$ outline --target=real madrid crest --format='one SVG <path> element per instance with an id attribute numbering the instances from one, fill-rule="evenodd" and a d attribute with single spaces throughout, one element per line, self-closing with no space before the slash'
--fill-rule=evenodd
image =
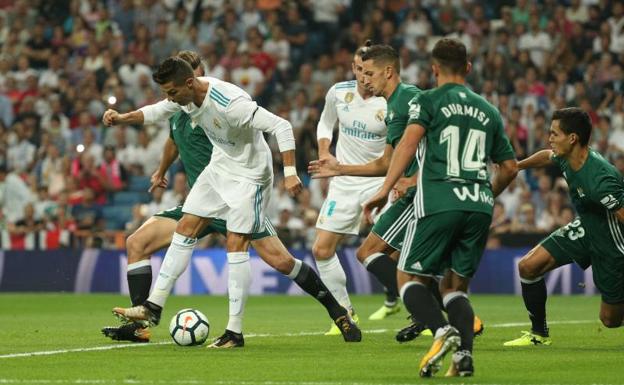
<path id="1" fill-rule="evenodd" d="M 385 110 L 381 109 L 380 110 L 379 109 L 375 115 L 376 120 L 380 122 L 383 122 L 385 117 Z"/>
<path id="2" fill-rule="evenodd" d="M 345 101 L 346 103 L 350 103 L 353 99 L 354 97 L 354 93 L 352 92 L 348 92 L 345 96 Z"/>
<path id="3" fill-rule="evenodd" d="M 222 128 L 219 122 L 215 117 L 213 120 L 214 125 L 218 128 L 220 129 Z"/>

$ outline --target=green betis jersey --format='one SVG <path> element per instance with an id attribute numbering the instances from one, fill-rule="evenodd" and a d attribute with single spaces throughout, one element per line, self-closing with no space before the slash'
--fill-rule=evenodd
<path id="1" fill-rule="evenodd" d="M 170 128 L 170 138 L 175 142 L 183 165 L 187 176 L 187 182 L 191 188 L 199 175 L 210 162 L 213 148 L 212 144 L 201 127 L 193 124 L 189 115 L 181 111 L 179 111 L 169 118 Z"/>
<path id="2" fill-rule="evenodd" d="M 418 182 L 418 189 L 414 201 L 417 218 L 445 211 L 464 211 L 481 212 L 492 215 L 494 201 L 487 166 L 488 161 L 499 162 L 516 158 L 505 132 L 501 117 L 497 109 L 480 96 L 463 85 L 450 83 L 431 90 L 424 91 L 411 102 L 409 124 L 417 124 L 425 128 L 426 133 L 420 143 L 416 156 L 421 170 Z"/>
<path id="3" fill-rule="evenodd" d="M 415 96 L 422 92 L 419 88 L 413 85 L 409 85 L 404 83 L 399 84 L 387 101 L 387 112 L 385 122 L 387 129 L 386 143 L 396 148 L 404 132 L 408 122 L 409 116 L 409 103 Z M 415 159 L 405 172 L 405 176 L 413 176 L 418 169 L 418 165 Z"/>
<path id="4" fill-rule="evenodd" d="M 574 171 L 565 159 L 553 156 L 552 161 L 559 166 L 568 184 L 572 202 L 581 219 L 582 227 L 582 232 L 578 232 L 577 236 L 588 236 L 592 247 L 596 248 L 596 255 L 606 256 L 616 254 L 624 255 L 624 225 L 615 217 L 615 212 L 624 206 L 624 179 L 617 169 L 606 160 L 596 151 L 590 150 L 586 161 L 579 170 Z"/>

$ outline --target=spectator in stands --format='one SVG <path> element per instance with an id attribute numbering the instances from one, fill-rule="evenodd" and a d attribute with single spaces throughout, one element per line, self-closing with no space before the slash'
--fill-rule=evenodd
<path id="1" fill-rule="evenodd" d="M 505 212 L 505 207 L 501 202 L 497 200 L 494 205 L 493 211 L 492 222 L 490 226 L 490 234 L 495 234 L 497 235 L 507 233 L 510 231 L 511 224 L 511 220 L 507 216 Z"/>
<path id="2" fill-rule="evenodd" d="M 274 225 L 278 235 L 286 247 L 302 248 L 304 241 L 304 233 L 305 225 L 303 220 L 293 215 L 293 210 L 291 205 L 284 204 L 282 207 L 278 207 L 279 212 L 278 222 Z"/>
<path id="3" fill-rule="evenodd" d="M 159 212 L 173 208 L 176 205 L 172 205 L 168 202 L 163 199 L 163 195 L 165 190 L 162 188 L 154 188 L 151 193 L 152 195 L 152 200 L 141 209 L 141 213 L 148 217 L 148 218 Z"/>
<path id="4" fill-rule="evenodd" d="M 44 221 L 40 219 L 35 217 L 35 209 L 33 203 L 29 203 L 24 206 L 24 210 L 23 214 L 20 219 L 14 222 L 13 224 L 9 224 L 8 229 L 10 233 L 17 235 L 24 235 L 37 232 L 44 228 Z"/>
<path id="5" fill-rule="evenodd" d="M 9 168 L 19 173 L 24 172 L 30 172 L 35 164 L 35 160 L 36 146 L 28 140 L 29 138 L 29 134 L 23 122 L 17 122 L 11 127 L 15 134 L 15 135 L 13 140 L 9 139 L 9 148 L 7 152 L 7 163 Z"/>
<path id="6" fill-rule="evenodd" d="M 165 20 L 161 20 L 157 23 L 154 36 L 151 40 L 149 48 L 155 63 L 160 63 L 165 59 L 170 56 L 175 52 L 177 48 L 176 43 L 168 34 L 168 24 Z"/>
<path id="7" fill-rule="evenodd" d="M 247 49 L 239 53 L 240 57 L 240 66 L 232 70 L 231 77 L 233 82 L 238 85 L 250 95 L 255 100 L 261 95 L 264 89 L 266 80 L 261 70 L 253 65 L 251 61 L 251 54 Z"/>
<path id="8" fill-rule="evenodd" d="M 424 88 L 432 87 L 428 41 L 452 32 L 473 46 L 470 85 L 500 109 L 503 119 L 514 135 L 519 155 L 548 147 L 548 121 L 552 111 L 570 103 L 584 106 L 595 121 L 592 145 L 617 165 L 624 167 L 624 122 L 623 93 L 624 9 L 620 2 L 572 1 L 570 7 L 554 1 L 535 2 L 517 1 L 506 7 L 499 2 L 358 2 L 329 0 L 320 2 L 247 1 L 227 2 L 215 0 L 184 2 L 155 0 L 106 2 L 92 1 L 72 1 L 66 9 L 49 13 L 52 2 L 29 3 L 22 0 L 4 11 L 7 18 L 0 20 L 0 123 L 0 161 L 8 173 L 30 180 L 37 176 L 39 187 L 47 186 L 52 198 L 65 196 L 63 189 L 71 193 L 72 201 L 80 202 L 82 191 L 73 180 L 67 163 L 80 143 L 99 162 L 103 145 L 115 145 L 116 160 L 134 175 L 149 176 L 160 155 L 159 136 L 128 127 L 102 132 L 96 121 L 113 96 L 116 110 L 129 111 L 160 98 L 151 79 L 150 66 L 185 46 L 194 47 L 205 57 L 208 76 L 231 80 L 232 72 L 241 65 L 241 51 L 249 50 L 251 66 L 262 71 L 265 86 L 259 101 L 296 122 L 300 116 L 297 159 L 301 165 L 314 156 L 316 149 L 314 128 L 329 84 L 351 78 L 352 51 L 370 37 L 396 45 L 401 55 L 404 80 Z M 528 188 L 520 185 L 520 189 L 500 197 L 505 206 L 514 205 L 509 218 L 527 201 Z M 526 184 L 534 188 L 543 183 L 542 172 L 526 175 Z M 539 223 L 545 203 L 542 190 L 533 201 Z M 309 188 L 314 201 L 323 194 L 323 186 L 314 179 Z M 238 85 L 250 84 L 247 76 L 237 76 Z M 306 209 L 293 215 L 303 219 L 312 212 Z M 185 183 L 177 194 L 183 196 Z M 135 147 L 139 135 L 141 144 Z"/>
<path id="9" fill-rule="evenodd" d="M 286 23 L 282 26 L 290 46 L 290 62 L 294 71 L 298 70 L 301 65 L 307 58 L 307 49 L 306 44 L 308 40 L 308 27 L 305 21 L 301 19 L 300 13 L 296 5 L 292 4 L 287 8 L 287 16 Z"/>
<path id="10" fill-rule="evenodd" d="M 277 64 L 277 69 L 282 73 L 280 77 L 285 78 L 291 64 L 289 60 L 290 54 L 290 44 L 286 38 L 280 25 L 274 25 L 271 30 L 270 38 L 266 39 L 263 44 L 263 50 L 270 55 Z"/>
<path id="11" fill-rule="evenodd" d="M 212 44 L 216 43 L 217 34 L 216 33 L 218 23 L 214 15 L 214 7 L 208 6 L 202 9 L 201 18 L 198 24 L 198 28 L 199 44 L 204 45 Z"/>
<path id="12" fill-rule="evenodd" d="M 545 208 L 538 217 L 537 224 L 538 229 L 546 233 L 553 231 L 555 229 L 568 223 L 569 222 L 562 222 L 561 218 L 565 197 L 560 193 L 556 191 L 552 191 L 547 194 L 545 201 L 546 203 Z"/>
<path id="13" fill-rule="evenodd" d="M 288 119 L 292 125 L 294 134 L 296 135 L 300 134 L 304 124 L 308 118 L 310 113 L 309 101 L 306 92 L 301 88 L 296 94 Z"/>
<path id="14" fill-rule="evenodd" d="M 105 181 L 97 166 L 94 157 L 88 153 L 83 152 L 72 161 L 72 176 L 76 178 L 77 188 L 82 191 L 82 201 L 84 202 L 87 188 L 92 195 L 96 203 L 100 205 L 106 203 L 107 197 L 106 199 Z"/>
<path id="15" fill-rule="evenodd" d="M 143 20 L 141 24 L 136 25 L 135 30 L 136 39 L 132 41 L 128 44 L 128 52 L 136 58 L 137 62 L 145 64 L 150 65 L 154 62 L 152 54 L 150 50 L 151 35 L 149 30 L 144 21 Z"/>
<path id="16" fill-rule="evenodd" d="M 519 206 L 518 212 L 514 216 L 511 222 L 510 231 L 513 233 L 534 233 L 539 231 L 536 221 L 535 210 L 531 203 L 524 203 Z"/>
<path id="17" fill-rule="evenodd" d="M 136 174 L 143 175 L 150 174 L 158 166 L 160 158 L 162 146 L 153 143 L 149 135 L 146 126 L 138 132 L 137 145 L 133 150 L 134 156 L 133 163 L 135 167 L 138 166 L 140 170 L 136 170 Z"/>
<path id="18" fill-rule="evenodd" d="M 54 200 L 52 200 L 49 194 L 47 186 L 39 184 L 37 187 L 37 197 L 34 203 L 35 215 L 36 218 L 44 220 L 44 221 L 55 216 L 55 212 L 58 205 Z"/>
<path id="19" fill-rule="evenodd" d="M 93 245 L 98 233 L 104 230 L 105 225 L 101 206 L 95 202 L 95 193 L 91 188 L 87 187 L 83 189 L 83 197 L 82 202 L 72 208 L 71 214 L 76 223 L 77 234 L 81 239 L 81 243 L 84 248 Z"/>
<path id="20" fill-rule="evenodd" d="M 0 165 L 0 200 L 2 204 L 0 206 L 4 214 L 4 216 L 9 223 L 14 223 L 23 217 L 25 206 L 34 201 L 34 199 L 27 184 L 15 173 L 8 171 L 5 165 Z"/>
<path id="21" fill-rule="evenodd" d="M 39 166 L 40 174 L 39 183 L 47 187 L 48 193 L 55 198 L 62 191 L 65 189 L 65 178 L 68 159 L 61 156 L 58 147 L 53 143 L 47 144 L 47 150 L 45 156 L 41 161 Z"/>
<path id="22" fill-rule="evenodd" d="M 132 216 L 130 221 L 126 222 L 124 227 L 125 229 L 125 233 L 129 235 L 135 232 L 145 221 L 149 216 L 144 215 L 144 208 L 145 206 L 141 204 L 136 204 L 132 206 Z"/>
<path id="23" fill-rule="evenodd" d="M 231 71 L 240 66 L 241 60 L 239 53 L 239 40 L 235 38 L 231 37 L 226 40 L 225 50 L 219 62 L 219 64 L 223 67 L 228 71 Z"/>
<path id="24" fill-rule="evenodd" d="M 125 188 L 127 181 L 127 175 L 125 169 L 117 159 L 115 149 L 113 146 L 107 146 L 104 150 L 103 160 L 99 167 L 99 169 L 104 185 L 105 190 L 109 193 L 117 192 Z"/>

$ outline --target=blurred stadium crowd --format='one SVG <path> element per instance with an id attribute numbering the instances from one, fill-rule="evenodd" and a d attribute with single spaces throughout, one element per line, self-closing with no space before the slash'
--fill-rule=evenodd
<path id="1" fill-rule="evenodd" d="M 169 189 L 147 193 L 149 177 L 156 168 L 169 130 L 167 125 L 139 127 L 104 127 L 100 118 L 107 107 L 124 113 L 162 98 L 151 78 L 151 67 L 180 50 L 195 50 L 204 57 L 207 74 L 240 85 L 261 104 L 292 122 L 297 140 L 297 164 L 307 189 L 294 201 L 278 187 L 269 214 L 287 246 L 310 247 L 314 236 L 314 224 L 327 187 L 327 181 L 312 180 L 305 174 L 308 161 L 316 159 L 316 127 L 327 89 L 336 82 L 353 78 L 351 67 L 352 53 L 367 39 L 391 45 L 400 53 L 403 80 L 427 90 L 434 86 L 429 65 L 429 49 L 439 36 L 458 37 L 468 46 L 473 66 L 469 85 L 499 108 L 519 159 L 548 145 L 549 117 L 554 109 L 578 105 L 589 112 L 594 122 L 592 146 L 608 157 L 624 174 L 624 5 L 621 1 L 589 0 L 556 1 L 374 0 L 86 0 L 82 1 L 0 0 L 0 240 L 2 248 L 123 247 L 124 235 L 134 230 L 150 215 L 179 204 L 188 192 L 182 166 L 178 163 L 171 172 Z M 496 202 L 490 247 L 497 247 L 499 235 L 511 233 L 545 233 L 569 221 L 575 215 L 566 195 L 566 185 L 554 170 L 542 170 L 520 176 Z M 219 238 L 209 238 L 203 246 L 219 244 Z"/>

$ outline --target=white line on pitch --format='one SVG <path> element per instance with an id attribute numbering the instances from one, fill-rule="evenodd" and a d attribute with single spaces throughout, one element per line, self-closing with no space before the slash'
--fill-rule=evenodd
<path id="1" fill-rule="evenodd" d="M 100 379 L 53 380 L 45 379 L 37 379 L 33 380 L 29 379 L 6 379 L 0 378 L 0 384 L 113 384 L 132 385 L 137 384 L 156 385 L 169 385 L 173 384 L 182 385 L 201 385 L 205 384 L 220 385 L 316 385 L 418 385 L 418 383 L 384 383 L 362 382 L 315 381 L 238 381 L 234 380 L 230 381 L 192 380 L 119 380 L 112 379 L 108 380 Z M 438 385 L 451 385 L 443 383 L 435 383 Z M 421 385 L 429 385 L 429 382 L 425 383 L 421 383 Z M 591 384 L 594 385 L 611 385 L 609 384 Z M 497 385 L 495 384 L 480 384 L 483 385 Z M 513 385 L 519 384 L 509 384 Z M 555 385 L 561 384 L 551 384 Z"/>
<path id="2" fill-rule="evenodd" d="M 54 355 L 58 354 L 78 352 L 99 351 L 110 350 L 115 349 L 134 348 L 147 346 L 154 345 L 160 345 L 173 344 L 170 342 L 158 342 L 151 344 L 143 343 L 131 344 L 127 344 L 109 345 L 96 347 L 84 348 L 67 349 L 47 351 L 30 352 L 22 353 L 16 353 L 12 354 L 0 355 L 0 359 L 3 358 L 9 358 L 26 357 L 35 356 Z"/>
<path id="3" fill-rule="evenodd" d="M 174 342 L 155 342 L 157 343 L 119 344 L 94 347 L 56 350 L 19 353 L 0 355 L 0 359 L 38 356 L 53 355 L 69 353 L 99 351 L 103 351 L 116 349 L 135 348 L 159 345 L 170 345 Z M 260 333 L 254 334 L 255 333 L 246 334 L 245 338 L 283 337 L 321 336 L 325 332 L 299 332 L 297 333 L 288 333 L 272 334 L 268 333 L 264 334 Z M 519 322 L 517 323 L 485 324 L 486 328 L 503 328 L 527 326 L 531 324 L 527 322 Z M 550 321 L 549 325 L 564 324 L 582 324 L 597 323 L 597 320 L 570 320 L 568 321 Z M 390 329 L 370 329 L 361 331 L 366 334 L 377 334 L 397 331 Z"/>

